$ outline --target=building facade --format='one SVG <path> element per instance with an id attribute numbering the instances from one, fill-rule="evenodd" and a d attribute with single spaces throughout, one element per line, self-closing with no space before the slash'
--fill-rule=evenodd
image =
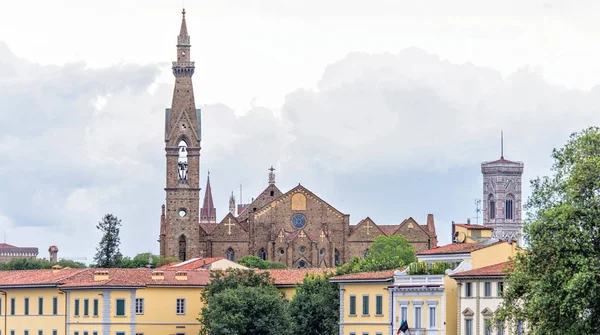
<path id="1" fill-rule="evenodd" d="M 9 262 L 14 259 L 28 259 L 37 258 L 39 253 L 38 248 L 34 247 L 20 247 L 4 243 L 0 243 L 0 262 L 5 263 Z"/>
<path id="2" fill-rule="evenodd" d="M 227 215 L 217 222 L 209 179 L 207 183 L 203 207 L 199 208 L 200 198 L 199 177 L 201 129 L 201 112 L 195 105 L 192 79 L 194 64 L 190 57 L 191 46 L 184 11 L 177 45 L 177 60 L 172 65 L 175 83 L 171 108 L 166 110 L 165 119 L 166 182 L 166 202 L 161 213 L 159 242 L 161 256 L 174 257 L 184 261 L 192 258 L 209 257 L 224 257 L 233 261 L 248 255 L 254 255 L 266 260 L 283 262 L 289 267 L 332 267 L 342 264 L 355 256 L 364 257 L 375 238 L 381 235 L 404 235 L 414 247 L 417 252 L 437 247 L 437 238 L 433 215 L 429 215 L 426 224 L 420 225 L 412 218 L 405 219 L 402 223 L 393 225 L 378 225 L 368 217 L 352 226 L 349 215 L 338 210 L 301 185 L 284 193 L 276 186 L 274 168 L 270 169 L 268 185 L 250 204 L 239 205 L 235 216 L 235 197 L 231 196 Z"/>

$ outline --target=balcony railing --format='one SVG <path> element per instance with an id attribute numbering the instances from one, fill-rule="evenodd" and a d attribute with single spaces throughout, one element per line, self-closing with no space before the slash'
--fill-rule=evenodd
<path id="1" fill-rule="evenodd" d="M 407 335 L 434 335 L 438 334 L 438 331 L 436 330 L 429 330 L 421 328 L 413 328 L 408 330 L 404 333 L 400 332 L 400 334 Z"/>

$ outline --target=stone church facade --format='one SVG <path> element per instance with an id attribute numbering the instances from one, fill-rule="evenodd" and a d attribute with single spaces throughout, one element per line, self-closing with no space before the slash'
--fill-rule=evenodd
<path id="1" fill-rule="evenodd" d="M 235 261 L 247 255 L 255 255 L 263 259 L 283 262 L 289 267 L 331 267 L 345 263 L 355 256 L 364 257 L 376 236 L 397 234 L 405 236 L 418 253 L 438 246 L 433 215 L 428 215 L 426 224 L 421 225 L 411 217 L 395 225 L 379 225 L 367 217 L 354 226 L 350 222 L 350 215 L 338 210 L 303 186 L 299 185 L 284 193 L 276 186 L 274 170 L 270 169 L 268 186 L 248 205 L 238 206 L 238 212 L 236 217 L 234 198 L 230 199 L 229 212 L 218 223 L 213 216 L 216 212 L 213 203 L 209 179 L 207 184 L 203 208 L 199 208 L 200 198 L 199 178 L 201 127 L 201 113 L 195 106 L 191 77 L 194 72 L 194 63 L 190 61 L 190 38 L 188 34 L 184 10 L 177 47 L 177 61 L 173 63 L 173 73 L 176 78 L 171 108 L 166 110 L 165 120 L 166 182 L 166 205 L 162 206 L 159 243 L 161 256 L 185 259 L 222 256 Z"/>

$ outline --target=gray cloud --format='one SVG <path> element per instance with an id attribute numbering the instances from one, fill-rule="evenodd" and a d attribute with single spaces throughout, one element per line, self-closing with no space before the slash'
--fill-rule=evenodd
<path id="1" fill-rule="evenodd" d="M 414 47 L 393 55 L 353 53 L 326 67 L 316 91 L 300 89 L 288 94 L 279 112 L 257 106 L 240 116 L 223 104 L 203 105 L 202 177 L 209 168 L 219 215 L 227 213 L 227 197 L 233 190 L 238 199 L 239 185 L 244 184 L 244 202 L 266 187 L 268 166 L 276 166 L 278 184 L 284 191 L 301 182 L 336 207 L 350 214 L 353 223 L 368 215 L 381 224 L 397 223 L 410 215 L 423 222 L 427 213 L 435 213 L 442 242 L 448 242 L 449 220 L 462 221 L 473 214 L 473 199 L 481 196 L 479 162 L 499 157 L 499 131 L 505 130 L 507 159 L 526 161 L 526 179 L 547 171 L 551 149 L 564 143 L 569 133 L 599 122 L 600 90 L 578 91 L 550 85 L 535 71 L 525 68 L 507 77 L 494 70 L 469 64 L 454 64 Z M 15 56 L 0 42 L 0 103 L 3 119 L 0 125 L 0 183 L 4 191 L 0 193 L 0 229 L 8 231 L 8 243 L 39 246 L 43 252 L 50 243 L 60 245 L 62 256 L 92 256 L 99 237 L 94 226 L 104 213 L 113 213 L 123 220 L 122 252 L 129 255 L 149 250 L 156 251 L 160 206 L 164 201 L 164 108 L 169 106 L 173 86 L 161 84 L 149 91 L 163 67 L 156 65 L 121 64 L 101 69 L 88 69 L 83 62 L 61 66 L 41 66 Z M 196 101 L 201 103 L 203 95 L 197 92 Z"/>

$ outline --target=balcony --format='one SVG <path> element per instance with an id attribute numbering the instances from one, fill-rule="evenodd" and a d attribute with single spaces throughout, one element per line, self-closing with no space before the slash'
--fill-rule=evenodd
<path id="1" fill-rule="evenodd" d="M 439 334 L 437 329 L 435 330 L 430 330 L 422 328 L 409 328 L 409 330 L 403 334 L 408 335 L 435 335 Z M 396 330 L 395 330 L 396 332 L 398 331 Z M 399 333 L 402 334 L 404 333 Z"/>

